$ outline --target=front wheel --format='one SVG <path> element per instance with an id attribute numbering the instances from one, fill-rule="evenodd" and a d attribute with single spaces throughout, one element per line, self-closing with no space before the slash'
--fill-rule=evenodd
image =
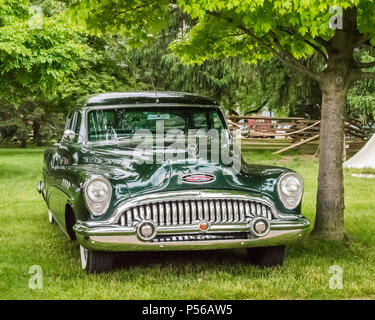
<path id="1" fill-rule="evenodd" d="M 248 248 L 247 253 L 248 259 L 250 263 L 260 267 L 271 267 L 284 265 L 283 264 L 286 254 L 286 246 L 285 246 L 262 247 Z"/>
<path id="2" fill-rule="evenodd" d="M 109 252 L 92 251 L 84 248 L 80 245 L 80 251 L 81 263 L 82 269 L 86 271 L 89 274 L 96 273 L 100 273 L 110 271 L 113 269 L 114 262 L 114 258 L 113 253 Z"/>

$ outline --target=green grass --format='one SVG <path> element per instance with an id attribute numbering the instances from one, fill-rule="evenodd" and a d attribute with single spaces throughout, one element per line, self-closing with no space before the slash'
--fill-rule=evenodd
<path id="1" fill-rule="evenodd" d="M 86 275 L 80 268 L 78 244 L 70 242 L 56 226 L 51 226 L 47 220 L 47 209 L 41 197 L 36 191 L 36 184 L 41 175 L 43 149 L 0 149 L 0 299 L 297 299 L 328 299 L 339 298 L 366 299 L 375 298 L 375 203 L 374 198 L 375 180 L 353 178 L 348 170 L 345 174 L 346 202 L 345 223 L 352 240 L 346 243 L 324 242 L 310 238 L 290 247 L 284 266 L 272 269 L 260 269 L 246 264 L 243 251 L 187 252 L 122 255 L 122 269 L 102 275 Z M 314 218 L 318 163 L 313 157 L 293 154 L 276 157 L 267 152 L 254 152 L 244 155 L 249 161 L 290 167 L 300 172 L 304 176 L 306 189 L 303 202 L 303 212 L 312 222 Z M 28 286 L 30 275 L 28 271 L 31 265 L 40 265 L 43 270 L 43 289 L 31 290 Z M 329 268 L 333 265 L 339 265 L 343 271 L 343 290 L 333 290 L 329 288 Z"/>

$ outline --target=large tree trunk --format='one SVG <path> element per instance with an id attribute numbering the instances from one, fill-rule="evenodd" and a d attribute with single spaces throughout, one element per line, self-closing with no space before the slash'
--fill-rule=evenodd
<path id="1" fill-rule="evenodd" d="M 361 38 L 357 26 L 357 8 L 349 8 L 344 11 L 343 25 L 343 30 L 336 30 L 335 35 L 331 40 L 327 48 L 328 56 L 327 67 L 322 73 L 320 79 L 320 84 L 322 92 L 322 111 L 320 137 L 320 152 L 316 214 L 315 226 L 313 232 L 316 236 L 332 240 L 342 240 L 345 238 L 344 219 L 344 195 L 343 166 L 344 129 L 345 109 L 348 91 L 352 83 L 351 73 L 356 64 L 353 57 L 354 44 L 358 42 Z"/>
<path id="2" fill-rule="evenodd" d="M 337 240 L 341 240 L 345 237 L 344 224 L 344 196 L 343 173 L 342 161 L 344 134 L 344 128 L 345 108 L 347 95 L 347 91 L 340 82 L 341 76 L 336 77 L 330 77 L 322 83 L 322 111 L 320 135 L 320 153 L 318 183 L 317 204 L 316 210 L 317 212 L 314 231 L 313 233 L 321 237 Z"/>

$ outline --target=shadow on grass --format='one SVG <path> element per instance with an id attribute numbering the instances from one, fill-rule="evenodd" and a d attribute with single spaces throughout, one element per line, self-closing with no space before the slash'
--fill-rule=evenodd
<path id="1" fill-rule="evenodd" d="M 348 262 L 355 262 L 360 260 L 358 259 L 365 259 L 368 254 L 366 247 L 363 243 L 356 241 L 352 239 L 345 241 L 340 242 L 338 241 L 332 241 L 324 240 L 316 238 L 310 236 L 298 243 L 297 243 L 289 248 L 288 252 L 289 256 L 294 258 L 303 260 L 306 259 L 311 259 L 311 262 L 314 263 L 314 259 L 333 260 L 337 260 Z"/>
<path id="2" fill-rule="evenodd" d="M 119 253 L 117 258 L 119 266 L 127 268 L 156 264 L 167 265 L 184 265 L 187 263 L 197 265 L 219 265 L 248 264 L 246 249 L 224 249 L 222 250 L 184 251 L 137 252 Z M 351 241 L 347 242 L 325 241 L 309 237 L 300 242 L 289 246 L 288 247 L 286 259 L 298 259 L 313 258 L 317 256 L 320 258 L 337 258 L 349 260 L 355 259 L 360 253 L 355 251 L 355 243 Z"/>
<path id="3" fill-rule="evenodd" d="M 234 250 L 215 250 L 193 251 L 178 251 L 156 252 L 138 252 L 116 253 L 116 267 L 123 268 L 143 267 L 152 265 L 167 266 L 173 265 L 182 267 L 187 265 L 194 266 L 210 265 L 215 266 L 219 265 L 223 267 L 235 264 L 246 264 L 247 260 L 246 249 L 238 249 Z"/>
<path id="4" fill-rule="evenodd" d="M 199 266 L 201 265 L 210 266 L 228 266 L 233 267 L 233 265 L 248 265 L 249 263 L 247 258 L 246 249 L 228 249 L 224 250 L 184 251 L 154 252 L 138 252 L 118 253 L 117 258 L 118 267 L 125 268 L 141 267 L 155 264 L 168 266 L 169 265 L 178 265 L 183 266 L 187 264 Z M 357 250 L 356 242 L 351 241 L 345 242 L 325 241 L 308 237 L 308 238 L 296 244 L 289 246 L 286 259 L 311 259 L 312 261 L 316 257 L 323 259 L 340 259 L 348 261 L 355 261 L 362 256 L 363 252 Z"/>

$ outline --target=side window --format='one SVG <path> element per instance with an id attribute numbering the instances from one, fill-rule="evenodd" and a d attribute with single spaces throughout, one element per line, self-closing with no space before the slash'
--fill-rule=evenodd
<path id="1" fill-rule="evenodd" d="M 80 112 L 76 111 L 78 112 L 71 112 L 68 116 L 65 128 L 65 130 L 71 130 L 76 134 L 73 136 L 68 138 L 68 140 L 76 143 L 82 141 L 82 137 L 79 135 L 80 131 L 81 125 L 82 116 Z"/>
<path id="2" fill-rule="evenodd" d="M 205 112 L 194 112 L 193 114 L 193 118 L 194 128 L 197 129 L 205 129 L 207 132 L 208 128 L 207 113 Z"/>
<path id="3" fill-rule="evenodd" d="M 71 128 L 75 133 L 76 134 L 73 140 L 73 142 L 79 142 L 81 141 L 81 137 L 78 135 L 80 134 L 81 122 L 82 116 L 80 112 L 75 112 L 75 114 L 73 120 L 72 126 Z"/>
<path id="4" fill-rule="evenodd" d="M 220 114 L 219 116 L 219 112 L 216 110 L 212 112 L 213 128 L 215 129 L 219 129 L 217 130 L 223 129 L 223 124 Z"/>
<path id="5" fill-rule="evenodd" d="M 66 124 L 65 126 L 65 130 L 71 129 L 72 123 L 74 116 L 74 112 L 70 112 L 67 118 Z"/>

